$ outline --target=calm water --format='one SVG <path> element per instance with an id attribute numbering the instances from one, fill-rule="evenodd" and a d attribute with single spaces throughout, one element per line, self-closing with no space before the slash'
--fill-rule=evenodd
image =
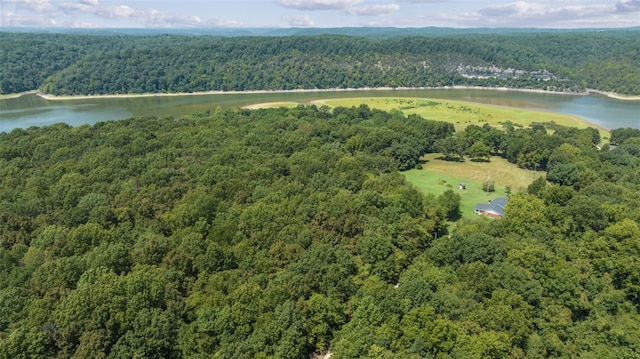
<path id="1" fill-rule="evenodd" d="M 284 101 L 294 101 L 304 103 L 319 99 L 354 97 L 415 97 L 462 100 L 505 106 L 534 109 L 563 113 L 577 116 L 609 129 L 624 127 L 640 128 L 640 101 L 621 101 L 598 95 L 572 95 L 493 90 L 452 90 L 387 90 L 308 92 L 224 94 L 204 95 L 139 97 L 135 98 L 87 99 L 56 101 L 46 100 L 34 95 L 28 95 L 17 98 L 0 100 L 0 132 L 8 132 L 15 128 L 25 128 L 63 122 L 74 126 L 137 116 L 177 116 L 221 108 L 234 108 L 257 103 Z"/>

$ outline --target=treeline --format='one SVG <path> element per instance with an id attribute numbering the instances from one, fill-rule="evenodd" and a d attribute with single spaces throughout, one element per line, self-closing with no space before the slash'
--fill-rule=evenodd
<path id="1" fill-rule="evenodd" d="M 58 34 L 30 34 L 0 33 L 1 42 L 0 51 L 0 93 L 5 94 L 17 93 L 35 90 L 41 87 L 47 78 L 65 69 L 78 62 L 90 53 L 98 49 L 110 46 L 122 46 L 122 42 L 117 37 L 70 35 Z"/>
<path id="2" fill-rule="evenodd" d="M 638 327 L 640 255 L 640 137 L 626 129 L 615 132 L 619 146 L 605 152 L 592 147 L 589 130 L 550 134 L 562 142 L 552 149 L 546 168 L 575 164 L 582 180 L 578 186 L 536 180 L 527 192 L 510 196 L 506 219 L 462 221 L 449 233 L 446 221 L 460 203 L 451 190 L 439 196 L 424 195 L 407 183 L 398 169 L 414 167 L 422 154 L 436 150 L 438 142 L 464 134 L 483 142 L 500 131 L 486 127 L 455 135 L 450 124 L 359 107 L 334 109 L 300 106 L 292 109 L 220 110 L 178 118 L 138 118 L 73 127 L 61 124 L 0 134 L 0 358 L 96 357 L 148 357 L 305 358 L 329 349 L 335 358 L 461 358 L 632 357 L 640 355 L 640 331 Z M 513 129 L 503 133 L 504 138 L 532 135 L 529 130 Z"/>
<path id="3" fill-rule="evenodd" d="M 567 143 L 584 150 L 592 148 L 598 148 L 601 141 L 600 132 L 596 129 L 591 127 L 583 129 L 561 126 L 554 123 L 534 123 L 529 127 L 517 128 L 510 121 L 503 123 L 503 131 L 485 124 L 483 126 L 473 125 L 466 126 L 465 130 L 434 142 L 434 148 L 443 154 L 446 159 L 450 160 L 456 157 L 462 160 L 465 156 L 469 156 L 471 160 L 488 160 L 492 156 L 501 156 L 522 168 L 545 171 L 549 170 L 549 162 L 555 150 L 561 145 Z M 612 141 L 622 141 L 626 136 L 634 137 L 636 129 L 617 129 L 612 131 Z M 606 144 L 605 151 L 609 149 L 610 145 Z M 554 171 L 549 174 L 553 177 Z"/>
<path id="4" fill-rule="evenodd" d="M 586 87 L 625 94 L 640 94 L 640 73 L 636 65 L 640 60 L 640 32 L 635 29 L 599 32 L 534 33 L 385 37 L 381 38 L 332 35 L 266 37 L 226 37 L 165 35 L 159 36 L 13 33 L 1 33 L 3 45 L 0 55 L 0 93 L 14 93 L 38 89 L 43 92 L 56 95 L 80 95 L 262 90 L 322 89 L 378 87 L 433 87 L 459 85 L 543 89 L 557 91 L 584 91 Z M 518 76 L 489 78 L 470 77 L 459 69 L 465 66 L 523 70 Z M 533 72 L 545 70 L 552 74 L 551 78 L 536 77 Z"/>

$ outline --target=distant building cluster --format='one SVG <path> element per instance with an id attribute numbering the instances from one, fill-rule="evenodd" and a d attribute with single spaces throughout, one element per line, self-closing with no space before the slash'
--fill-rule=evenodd
<path id="1" fill-rule="evenodd" d="M 517 78 L 525 76 L 529 76 L 535 79 L 546 81 L 557 79 L 557 77 L 546 69 L 534 71 L 526 71 L 513 68 L 502 68 L 495 66 L 474 66 L 467 65 L 463 66 L 458 66 L 456 70 L 461 76 L 468 78 L 476 78 L 480 79 L 495 78 Z"/>

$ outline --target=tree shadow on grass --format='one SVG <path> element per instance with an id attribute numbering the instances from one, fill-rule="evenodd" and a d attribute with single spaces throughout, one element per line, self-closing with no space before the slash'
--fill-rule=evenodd
<path id="1" fill-rule="evenodd" d="M 465 159 L 460 157 L 454 157 L 438 156 L 440 157 L 436 157 L 436 159 L 449 162 L 465 162 Z"/>

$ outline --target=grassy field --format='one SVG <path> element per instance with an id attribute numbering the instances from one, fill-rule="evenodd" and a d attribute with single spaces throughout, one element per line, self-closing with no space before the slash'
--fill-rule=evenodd
<path id="1" fill-rule="evenodd" d="M 439 160 L 440 154 L 429 154 L 422 158 L 425 162 L 422 170 L 414 169 L 403 172 L 408 181 L 425 193 L 430 193 L 437 196 L 448 189 L 452 189 L 461 196 L 461 210 L 463 218 L 472 218 L 476 215 L 473 210 L 477 203 L 504 196 L 506 186 L 510 186 L 513 193 L 525 192 L 528 185 L 535 179 L 541 176 L 545 177 L 545 172 L 536 172 L 522 169 L 500 157 L 492 157 L 490 162 L 474 162 L 467 159 L 463 162 Z M 406 115 L 415 114 L 427 119 L 446 121 L 454 124 L 456 130 L 463 130 L 470 124 L 481 125 L 487 123 L 494 127 L 501 128 L 503 123 L 509 121 L 515 126 L 526 127 L 534 123 L 552 123 L 563 126 L 580 128 L 597 127 L 577 117 L 557 113 L 531 110 L 514 107 L 499 106 L 451 100 L 415 98 L 373 97 L 367 98 L 327 99 L 312 101 L 317 106 L 326 105 L 330 107 L 350 107 L 365 104 L 372 108 L 380 109 L 385 111 L 400 110 Z M 482 190 L 482 185 L 490 177 L 495 185 L 495 192 L 487 193 Z M 252 106 L 253 108 L 260 107 L 292 106 L 296 103 L 273 103 Z M 602 139 L 609 138 L 609 131 L 599 127 Z M 461 183 L 467 184 L 465 190 L 458 189 Z"/>
<path id="2" fill-rule="evenodd" d="M 476 215 L 473 211 L 475 205 L 480 202 L 486 202 L 490 199 L 505 196 L 505 189 L 507 185 L 511 186 L 512 193 L 525 192 L 527 187 L 534 179 L 545 175 L 545 173 L 521 169 L 502 158 L 492 157 L 490 162 L 473 162 L 469 160 L 462 162 L 445 161 L 438 159 L 441 154 L 428 154 L 423 158 L 425 162 L 422 170 L 414 169 L 403 172 L 408 181 L 425 193 L 430 193 L 437 196 L 448 189 L 452 189 L 461 196 L 461 210 L 463 218 L 469 218 Z M 495 182 L 495 192 L 487 193 L 482 190 L 482 183 L 489 178 Z M 459 190 L 459 183 L 463 183 L 467 186 L 465 190 Z"/>
<path id="3" fill-rule="evenodd" d="M 462 101 L 403 97 L 364 97 L 362 98 L 319 99 L 311 102 L 317 106 L 326 105 L 330 107 L 355 107 L 365 104 L 372 108 L 380 109 L 385 111 L 400 110 L 406 115 L 415 114 L 427 119 L 444 121 L 453 123 L 457 131 L 463 130 L 470 124 L 481 125 L 487 123 L 493 127 L 502 128 L 502 123 L 511 122 L 514 126 L 523 127 L 529 126 L 533 123 L 552 123 L 563 126 L 579 128 L 595 127 L 599 129 L 601 138 L 608 139 L 610 135 L 608 130 L 597 126 L 577 117 L 564 114 L 513 107 L 501 106 Z M 275 102 L 251 105 L 246 108 L 261 108 L 285 106 L 292 107 L 298 104 L 294 102 Z"/>
<path id="4" fill-rule="evenodd" d="M 388 111 L 394 109 L 402 111 L 405 115 L 412 114 L 417 114 L 427 119 L 444 121 L 453 123 L 457 130 L 462 130 L 471 124 L 482 125 L 486 123 L 494 127 L 501 128 L 503 123 L 509 121 L 515 125 L 525 127 L 533 123 L 547 123 L 552 122 L 559 125 L 579 128 L 598 127 L 577 117 L 558 113 L 532 110 L 522 108 L 499 106 L 452 100 L 409 98 L 372 97 L 371 98 L 330 99 L 314 101 L 315 105 L 326 105 L 332 107 L 342 106 L 346 107 L 357 106 L 365 104 L 372 108 Z M 599 127 L 602 137 L 609 137 L 608 130 Z"/>

